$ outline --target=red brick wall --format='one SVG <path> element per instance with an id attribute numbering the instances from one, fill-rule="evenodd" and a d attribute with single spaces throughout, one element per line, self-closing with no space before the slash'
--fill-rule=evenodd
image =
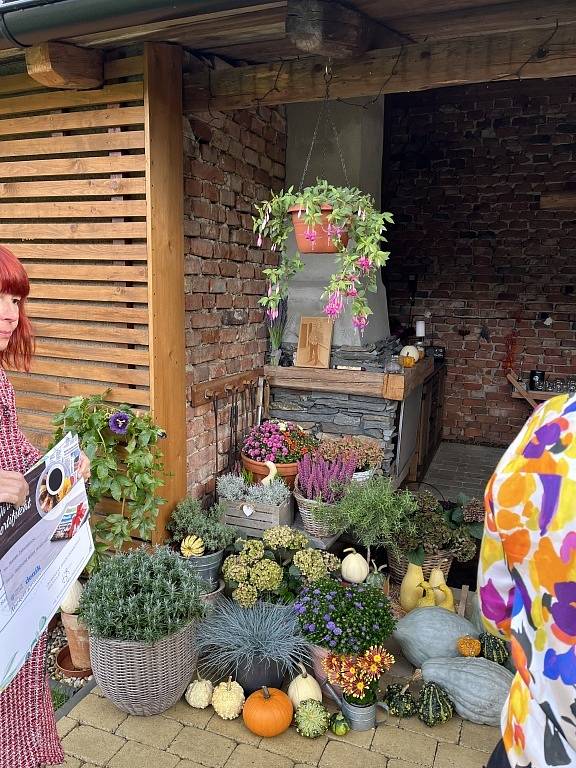
<path id="1" fill-rule="evenodd" d="M 540 204 L 541 194 L 576 189 L 576 78 L 500 83 L 394 96 L 387 101 L 388 156 L 385 169 L 384 204 L 397 217 L 390 249 L 393 255 L 387 270 L 391 293 L 390 314 L 407 321 L 411 315 L 407 278 L 412 271 L 419 275 L 412 319 L 423 319 L 426 309 L 433 315 L 427 323 L 436 344 L 446 346 L 448 367 L 444 432 L 446 438 L 508 445 L 531 411 L 523 401 L 512 400 L 502 363 L 512 345 L 515 370 L 522 364 L 525 372 L 537 366 L 555 374 L 576 374 L 576 210 L 542 210 Z M 539 318 L 546 311 L 555 321 L 548 329 Z M 481 327 L 485 326 L 491 340 L 480 339 Z M 511 344 L 511 334 L 517 334 L 516 342 Z"/>
<path id="2" fill-rule="evenodd" d="M 204 123 L 197 120 L 185 121 L 185 223 L 186 337 L 188 386 L 192 386 L 256 368 L 263 364 L 266 347 L 266 332 L 258 300 L 263 294 L 265 284 L 261 271 L 264 266 L 276 263 L 276 254 L 257 247 L 252 228 L 253 204 L 282 187 L 285 171 L 286 128 L 283 109 L 260 108 L 258 112 L 250 111 L 210 115 Z M 188 487 L 196 497 L 213 491 L 215 463 L 215 427 L 212 405 L 208 403 L 194 408 L 188 406 Z M 221 469 L 229 446 L 229 400 L 220 402 L 218 436 Z"/>

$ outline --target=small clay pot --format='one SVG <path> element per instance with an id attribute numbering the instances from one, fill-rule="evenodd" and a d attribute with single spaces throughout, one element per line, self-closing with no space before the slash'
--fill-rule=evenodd
<path id="1" fill-rule="evenodd" d="M 70 653 L 70 649 L 68 645 L 65 645 L 58 653 L 56 659 L 56 666 L 59 672 L 68 678 L 84 678 L 88 677 L 92 674 L 92 670 L 90 666 L 79 669 L 73 663 Z"/>

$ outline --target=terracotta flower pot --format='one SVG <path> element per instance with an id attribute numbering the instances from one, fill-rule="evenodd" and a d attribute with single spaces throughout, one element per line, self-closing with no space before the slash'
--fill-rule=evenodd
<path id="1" fill-rule="evenodd" d="M 241 453 L 242 467 L 251 473 L 255 482 L 259 482 L 269 475 L 269 469 L 264 462 L 254 460 Z M 293 490 L 298 467 L 297 462 L 292 463 L 279 463 L 275 464 L 278 474 L 284 481 L 289 488 Z"/>
<path id="2" fill-rule="evenodd" d="M 65 631 L 70 652 L 70 656 L 73 664 L 76 668 L 81 670 L 90 668 L 90 652 L 88 631 L 76 614 L 71 614 L 61 611 L 61 618 Z"/>
<path id="3" fill-rule="evenodd" d="M 324 211 L 318 224 L 312 227 L 306 223 L 302 215 L 298 216 L 298 214 L 302 209 L 299 205 L 291 206 L 288 210 L 292 215 L 292 219 L 296 240 L 298 250 L 302 253 L 335 253 L 342 250 L 333 243 L 333 236 L 329 234 L 329 228 L 328 216 L 329 212 L 333 210 L 331 206 L 326 204 L 321 206 L 321 210 Z M 344 230 L 339 237 L 343 248 L 345 248 L 349 239 L 348 233 Z"/>

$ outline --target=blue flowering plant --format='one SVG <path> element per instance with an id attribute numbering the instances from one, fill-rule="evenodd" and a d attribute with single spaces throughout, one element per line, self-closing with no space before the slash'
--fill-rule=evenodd
<path id="1" fill-rule="evenodd" d="M 53 445 L 69 432 L 78 434 L 81 446 L 91 462 L 91 480 L 87 490 L 91 511 L 105 497 L 111 498 L 120 505 L 118 511 L 107 514 L 93 524 L 96 552 L 90 567 L 98 566 L 106 549 L 120 550 L 135 529 L 141 538 L 149 539 L 154 527 L 159 508 L 164 501 L 156 492 L 163 484 L 164 469 L 163 458 L 158 442 L 166 433 L 153 422 L 149 412 L 138 412 L 128 405 L 117 405 L 106 401 L 108 391 L 101 395 L 71 398 L 63 411 L 54 418 L 55 431 Z"/>
<path id="2" fill-rule="evenodd" d="M 293 606 L 299 620 L 302 631 L 308 642 L 328 649 L 336 654 L 348 655 L 361 653 L 374 646 L 380 646 L 391 634 L 396 626 L 389 601 L 381 590 L 362 584 L 343 584 L 332 579 L 326 579 L 305 587 L 300 593 Z"/>

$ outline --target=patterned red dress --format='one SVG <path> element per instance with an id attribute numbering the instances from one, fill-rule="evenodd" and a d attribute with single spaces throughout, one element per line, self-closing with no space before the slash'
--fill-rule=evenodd
<path id="1" fill-rule="evenodd" d="M 45 666 L 46 638 L 45 633 L 40 639 L 29 659 L 12 682 L 0 695 L 0 768 L 37 768 L 43 764 L 61 764 L 64 760 L 64 755 L 57 732 L 54 714 Z M 0 470 L 24 472 L 41 456 L 26 438 L 18 426 L 13 389 L 4 372 L 0 367 Z"/>

